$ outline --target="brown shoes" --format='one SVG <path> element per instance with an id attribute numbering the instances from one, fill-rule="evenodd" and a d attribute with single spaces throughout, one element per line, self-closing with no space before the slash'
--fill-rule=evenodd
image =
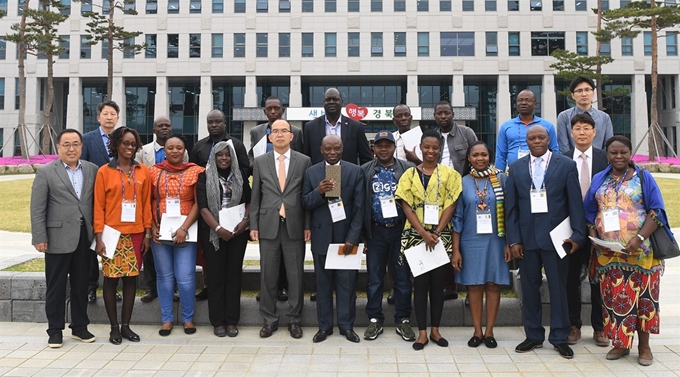
<path id="1" fill-rule="evenodd" d="M 594 331 L 593 336 L 593 338 L 597 346 L 604 347 L 609 346 L 609 339 L 605 336 L 603 331 Z"/>
<path id="2" fill-rule="evenodd" d="M 292 322 L 288 324 L 288 330 L 292 338 L 297 339 L 301 338 L 303 334 L 302 328 L 301 328 L 299 323 L 294 323 Z"/>
<path id="3" fill-rule="evenodd" d="M 274 332 L 278 330 L 278 325 L 276 324 L 271 325 L 269 324 L 265 324 L 261 329 L 259 334 L 261 338 L 267 338 L 271 336 Z"/>
<path id="4" fill-rule="evenodd" d="M 574 326 L 571 326 L 570 332 L 568 336 L 568 342 L 566 342 L 570 345 L 573 345 L 577 343 L 580 338 L 581 340 L 581 330 Z"/>

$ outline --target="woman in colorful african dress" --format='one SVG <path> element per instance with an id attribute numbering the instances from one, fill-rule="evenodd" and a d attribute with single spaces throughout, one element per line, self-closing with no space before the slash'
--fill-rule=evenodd
<path id="1" fill-rule="evenodd" d="M 121 126 L 110 135 L 109 148 L 112 159 L 110 163 L 101 167 L 98 172 L 95 184 L 94 199 L 94 230 L 96 241 L 95 252 L 102 257 L 102 273 L 104 277 L 103 294 L 106 309 L 111 325 L 109 341 L 116 345 L 122 344 L 122 337 L 134 342 L 140 342 L 140 337 L 129 328 L 136 294 L 136 280 L 140 270 L 143 254 L 150 250 L 152 221 L 151 208 L 151 184 L 147 167 L 134 160 L 135 153 L 143 146 L 136 130 Z M 115 250 L 107 250 L 101 236 L 106 225 L 121 233 Z M 123 285 L 122 325 L 119 329 L 115 294 L 118 281 L 122 277 Z"/>
<path id="2" fill-rule="evenodd" d="M 605 148 L 610 166 L 594 177 L 584 202 L 590 236 L 624 245 L 624 254 L 594 245 L 596 277 L 599 281 L 603 302 L 604 331 L 614 347 L 605 357 L 609 360 L 616 360 L 630 353 L 636 331 L 638 335 L 638 361 L 641 366 L 652 365 L 653 357 L 649 343 L 650 333 L 659 334 L 659 285 L 664 266 L 662 261 L 654 258 L 649 238 L 656 228 L 667 224 L 666 212 L 660 190 L 650 173 L 631 163 L 632 146 L 630 140 L 622 136 L 615 136 L 606 141 Z M 647 202 L 643 202 L 643 191 Z"/>
<path id="3" fill-rule="evenodd" d="M 437 163 L 440 153 L 439 134 L 435 131 L 429 130 L 422 133 L 420 148 L 423 156 L 423 163 L 407 170 L 401 176 L 395 196 L 400 203 L 407 219 L 401 238 L 401 253 L 424 242 L 430 251 L 441 241 L 449 257 L 452 251 L 451 240 L 451 218 L 454 211 L 456 202 L 462 190 L 460 174 L 451 168 Z M 421 350 L 428 344 L 427 327 L 427 314 L 428 294 L 430 299 L 430 323 L 431 327 L 429 339 L 441 347 L 448 347 L 448 341 L 440 335 L 439 328 L 444 302 L 443 290 L 448 264 L 443 265 L 414 278 L 414 306 L 419 332 L 418 337 L 412 346 L 414 350 Z M 401 257 L 399 263 L 405 263 L 405 256 Z"/>

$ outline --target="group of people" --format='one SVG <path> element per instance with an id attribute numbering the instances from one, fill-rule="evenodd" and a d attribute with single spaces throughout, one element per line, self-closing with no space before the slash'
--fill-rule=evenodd
<path id="1" fill-rule="evenodd" d="M 64 324 L 65 280 L 71 275 L 72 337 L 88 343 L 96 338 L 87 331 L 87 312 L 90 242 L 102 260 L 104 302 L 111 323 L 110 342 L 140 341 L 130 327 L 136 282 L 142 263 L 156 271 L 156 288 L 144 297 L 158 295 L 161 309 L 160 336 L 170 335 L 174 321 L 171 307 L 177 286 L 184 332 L 194 334 L 194 265 L 201 258 L 210 319 L 216 337 L 238 336 L 242 264 L 248 239 L 259 242 L 261 276 L 260 311 L 264 324 L 258 335 L 264 339 L 274 334 L 283 319 L 292 338 L 302 338 L 303 283 L 305 243 L 310 240 L 316 280 L 317 331 L 311 340 L 318 344 L 334 333 L 334 302 L 339 333 L 353 343 L 361 340 L 354 330 L 358 271 L 327 268 L 328 253 L 365 253 L 368 276 L 366 313 L 370 320 L 363 339 L 374 340 L 384 331 L 383 298 L 388 270 L 394 294 L 396 333 L 419 351 L 431 341 L 442 347 L 449 346 L 439 329 L 447 292 L 454 283 L 466 286 L 474 330 L 468 346 L 498 347 L 493 330 L 500 304 L 501 287 L 510 283 L 509 261 L 519 260 L 526 339 L 515 348 L 518 353 L 541 347 L 545 339 L 539 290 L 544 270 L 550 291 L 550 342 L 562 357 L 573 358 L 570 346 L 581 338 L 581 270 L 590 270 L 593 337 L 598 346 L 614 345 L 606 359 L 616 359 L 628 354 L 637 330 L 640 365 L 652 364 L 649 334 L 659 332 L 658 292 L 663 263 L 655 257 L 649 236 L 659 225 L 669 229 L 662 198 L 652 175 L 631 163 L 632 146 L 627 138 L 614 135 L 607 114 L 591 106 L 595 85 L 589 78 L 577 77 L 570 88 L 577 107 L 559 114 L 557 126 L 534 115 L 536 96 L 526 89 L 516 99 L 518 116 L 501 125 L 495 153 L 468 127 L 454 123 L 452 105 L 444 100 L 435 106 L 436 130 L 423 130 L 418 151 L 404 147 L 403 134 L 411 129 L 410 107 L 400 104 L 393 111 L 396 132 L 378 131 L 371 151 L 362 124 L 342 115 L 343 99 L 338 89 L 327 89 L 323 101 L 325 114 L 299 129 L 282 119 L 285 110 L 279 98 L 267 98 L 264 111 L 269 121 L 251 130 L 251 150 L 225 132 L 225 114 L 215 109 L 206 116 L 209 136 L 198 141 L 188 154 L 183 136 L 171 134 L 170 119 L 160 116 L 154 123 L 155 142 L 142 146 L 136 130 L 125 127 L 116 128 L 118 108 L 113 101 L 99 105 L 100 128 L 82 136 L 75 130 L 63 130 L 57 140 L 58 160 L 37 170 L 31 201 L 33 245 L 46 255 L 48 345 L 61 347 Z M 426 250 L 444 249 L 451 261 L 417 275 L 411 272 L 405 252 L 424 243 Z M 549 233 L 569 217 L 571 232 L 556 251 Z M 587 235 L 625 245 L 625 255 L 590 243 Z M 116 319 L 116 285 L 123 280 L 122 319 Z M 277 305 L 284 284 L 288 303 L 285 313 L 279 313 Z M 409 325 L 413 305 L 418 331 L 417 335 Z M 264 138 L 266 151 L 254 153 L 254 148 Z M 105 159 L 94 165 L 95 152 Z"/>

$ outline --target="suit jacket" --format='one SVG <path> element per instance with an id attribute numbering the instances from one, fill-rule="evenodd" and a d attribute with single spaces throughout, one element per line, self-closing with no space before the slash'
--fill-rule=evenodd
<path id="1" fill-rule="evenodd" d="M 505 207 L 506 221 L 506 237 L 509 245 L 521 243 L 525 250 L 555 250 L 550 237 L 549 233 L 569 215 L 571 220 L 571 227 L 573 232 L 570 238 L 578 244 L 582 244 L 586 238 L 586 227 L 584 209 L 578 177 L 576 163 L 568 157 L 552 152 L 545 174 L 544 178 L 548 207 L 548 213 L 531 214 L 530 189 L 532 181 L 529 168 L 530 155 L 525 156 L 510 165 L 509 176 L 506 183 Z"/>
<path id="2" fill-rule="evenodd" d="M 152 167 L 156 164 L 155 157 L 156 149 L 156 145 L 161 146 L 154 141 L 145 145 L 136 153 L 135 160 L 142 163 L 148 167 Z M 188 153 L 186 149 L 185 150 L 183 161 L 185 163 L 189 161 Z"/>
<path id="3" fill-rule="evenodd" d="M 311 216 L 311 249 L 313 254 L 326 255 L 329 244 L 350 242 L 355 245 L 359 244 L 363 223 L 364 213 L 363 209 L 364 203 L 364 178 L 360 167 L 344 161 L 341 164 L 341 196 L 345 211 L 346 219 L 338 222 L 333 223 L 326 197 L 320 194 L 317 188 L 319 184 L 325 177 L 326 171 L 325 167 L 326 163 L 323 161 L 310 167 L 305 173 L 304 179 L 302 203 L 303 207 L 309 211 Z"/>
<path id="4" fill-rule="evenodd" d="M 31 221 L 32 245 L 49 242 L 47 253 L 58 254 L 73 253 L 78 246 L 81 228 L 80 219 L 84 219 L 90 242 L 93 238 L 93 207 L 95 179 L 99 168 L 94 164 L 87 161 L 81 160 L 83 176 L 83 182 L 80 200 L 77 196 L 74 188 L 61 160 L 58 159 L 39 168 L 34 179 L 31 195 L 30 209 Z"/>
<path id="5" fill-rule="evenodd" d="M 341 137 L 343 144 L 343 154 L 342 159 L 356 165 L 362 165 L 373 159 L 373 155 L 361 123 L 341 115 L 340 121 L 342 122 L 341 129 Z M 311 163 L 314 164 L 324 161 L 320 151 L 321 142 L 326 135 L 325 116 L 321 116 L 310 121 L 304 125 L 303 134 L 303 146 L 304 154 L 311 158 Z"/>
<path id="6" fill-rule="evenodd" d="M 291 150 L 289 166 L 283 193 L 280 188 L 277 173 L 278 166 L 275 160 L 275 152 L 271 151 L 255 158 L 253 166 L 253 180 L 250 215 L 250 230 L 259 230 L 259 238 L 275 240 L 278 236 L 279 224 L 279 211 L 282 202 L 284 204 L 287 218 L 286 225 L 289 237 L 294 240 L 304 239 L 304 230 L 309 228 L 309 216 L 301 205 L 304 173 L 310 165 L 310 158 L 301 153 Z"/>
<path id="7" fill-rule="evenodd" d="M 83 134 L 83 144 L 81 160 L 89 161 L 100 167 L 109 163 L 110 159 L 106 147 L 103 142 L 101 137 L 100 128 L 94 130 Z"/>
<path id="8" fill-rule="evenodd" d="M 253 149 L 256 144 L 267 134 L 268 123 L 264 123 L 259 125 L 258 125 L 250 130 L 250 140 L 251 142 L 250 149 L 248 152 L 248 157 L 251 165 L 253 165 L 254 158 Z M 298 127 L 291 125 L 291 130 L 294 136 L 290 146 L 291 150 L 298 152 L 303 153 L 303 141 L 302 130 Z"/>
<path id="9" fill-rule="evenodd" d="M 609 164 L 608 160 L 606 156 L 606 152 L 600 149 L 594 147 L 592 148 L 593 154 L 592 168 L 591 175 L 591 179 L 596 174 L 604 170 Z M 573 160 L 575 149 L 571 149 L 571 150 L 564 152 L 564 155 Z"/>

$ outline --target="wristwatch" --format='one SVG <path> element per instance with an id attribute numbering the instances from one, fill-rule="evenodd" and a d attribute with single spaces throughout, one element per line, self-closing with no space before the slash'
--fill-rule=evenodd
<path id="1" fill-rule="evenodd" d="M 646 238 L 645 237 L 638 233 L 635 235 L 643 242 L 644 242 Z"/>

